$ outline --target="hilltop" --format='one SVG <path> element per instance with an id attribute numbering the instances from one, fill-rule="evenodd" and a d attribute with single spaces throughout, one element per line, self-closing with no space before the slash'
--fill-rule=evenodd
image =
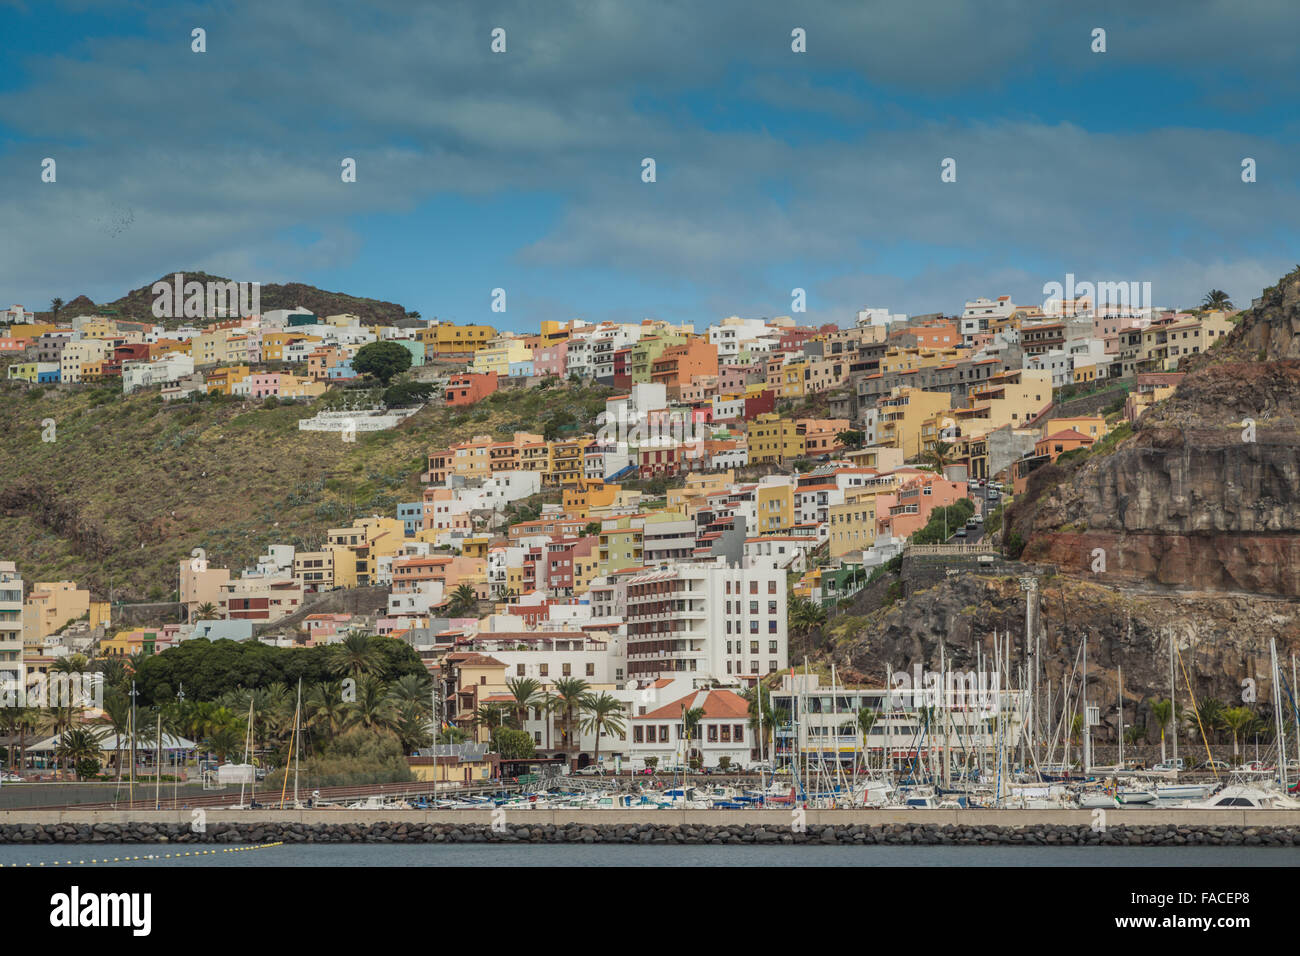
<path id="1" fill-rule="evenodd" d="M 319 316 L 350 313 L 359 316 L 363 325 L 393 325 L 407 322 L 408 311 L 401 304 L 322 290 L 302 283 L 264 284 L 260 290 L 261 310 L 305 308 Z M 67 301 L 61 310 L 64 315 L 90 314 L 104 311 L 121 318 L 159 323 L 152 310 L 155 298 L 151 282 L 111 302 L 95 303 L 82 294 Z M 197 271 L 175 270 L 184 273 L 186 281 L 226 283 L 229 279 Z M 168 273 L 155 280 L 171 283 L 174 273 Z"/>
<path id="2" fill-rule="evenodd" d="M 392 431 L 357 434 L 355 443 L 343 442 L 337 434 L 298 431 L 297 422 L 343 397 L 336 391 L 310 404 L 263 405 L 225 399 L 165 404 L 155 392 L 125 396 L 112 387 L 75 386 L 45 389 L 0 382 L 0 555 L 15 560 L 27 581 L 71 579 L 99 595 L 128 600 L 163 600 L 176 586 L 176 563 L 201 546 L 213 565 L 248 566 L 272 543 L 319 546 L 328 528 L 350 523 L 353 516 L 394 515 L 398 503 L 420 501 L 427 452 L 483 433 L 507 438 L 513 431 L 541 428 L 549 417 L 566 412 L 585 425 L 601 410 L 608 390 L 597 387 L 501 391 L 470 409 L 450 409 L 438 403 L 426 407 Z M 42 442 L 43 420 L 55 421 L 55 442 Z"/>

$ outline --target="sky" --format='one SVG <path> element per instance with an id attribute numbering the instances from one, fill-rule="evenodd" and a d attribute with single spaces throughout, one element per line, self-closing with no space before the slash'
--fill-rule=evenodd
<path id="1" fill-rule="evenodd" d="M 54 296 L 108 301 L 175 271 L 205 271 L 242 281 L 295 282 L 399 303 L 425 316 L 527 331 L 544 319 L 633 320 L 649 317 L 704 326 L 723 317 L 793 315 L 805 324 L 850 323 L 860 307 L 953 314 L 979 294 L 1042 305 L 1046 282 L 1150 282 L 1155 306 L 1193 307 L 1213 287 L 1244 305 L 1300 262 L 1299 5 L 1290 0 L 1156 0 L 1090 3 L 1084 11 L 1034 0 L 840 2 L 528 0 L 419 3 L 409 0 L 176 3 L 0 0 L 6 62 L 0 78 L 0 299 L 43 311 Z M 43 159 L 55 159 L 56 182 L 42 182 Z M 356 160 L 356 182 L 342 180 L 343 159 Z M 956 181 L 941 181 L 943 160 L 955 159 Z M 206 53 L 193 52 L 193 29 L 205 30 Z M 793 311 L 793 289 L 804 289 L 807 313 Z M 1243 159 L 1255 160 L 1255 182 L 1242 182 Z M 492 52 L 493 30 L 505 30 L 505 52 Z M 491 311 L 496 288 L 505 289 L 505 313 Z M 655 182 L 643 182 L 644 159 L 655 160 Z M 806 36 L 806 52 L 792 50 L 796 28 Z"/>

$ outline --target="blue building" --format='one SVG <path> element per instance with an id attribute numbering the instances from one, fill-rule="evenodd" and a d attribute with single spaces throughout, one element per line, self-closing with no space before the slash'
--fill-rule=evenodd
<path id="1" fill-rule="evenodd" d="M 398 504 L 396 517 L 404 523 L 404 534 L 410 538 L 420 531 L 423 523 L 424 507 L 422 502 L 414 502 L 416 503 Z"/>

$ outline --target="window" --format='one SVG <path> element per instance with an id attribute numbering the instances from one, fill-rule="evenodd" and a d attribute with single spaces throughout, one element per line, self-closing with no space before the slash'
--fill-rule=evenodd
<path id="1" fill-rule="evenodd" d="M 750 641 L 750 648 L 749 653 L 752 655 L 757 655 L 759 652 L 759 642 L 755 640 L 756 641 Z"/>
<path id="2" fill-rule="evenodd" d="M 539 665 L 539 675 L 543 677 L 549 676 L 549 666 L 546 662 Z"/>
<path id="3" fill-rule="evenodd" d="M 710 724 L 707 728 L 707 741 L 710 743 L 718 743 L 718 725 L 714 724 Z"/>
<path id="4" fill-rule="evenodd" d="M 777 584 L 775 580 L 770 580 L 768 583 L 768 594 L 777 594 Z"/>
<path id="5" fill-rule="evenodd" d="M 658 741 L 662 743 L 667 743 L 669 740 L 669 730 L 668 725 L 659 725 Z"/>
<path id="6" fill-rule="evenodd" d="M 643 743 L 643 728 L 638 725 L 633 728 L 633 743 Z"/>

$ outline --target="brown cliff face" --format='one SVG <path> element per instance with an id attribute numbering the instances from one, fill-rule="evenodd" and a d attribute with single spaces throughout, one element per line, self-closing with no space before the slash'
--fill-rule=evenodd
<path id="1" fill-rule="evenodd" d="M 1126 592 L 1097 582 L 1060 575 L 1041 579 L 1037 619 L 1043 631 L 1041 676 L 1058 688 L 1076 663 L 1083 638 L 1088 640 L 1089 698 L 1102 705 L 1103 715 L 1114 715 L 1121 665 L 1126 699 L 1146 713 L 1151 696 L 1169 696 L 1169 642 L 1173 640 L 1187 672 L 1178 671 L 1178 695 L 1186 703 L 1188 680 L 1198 700 L 1210 697 L 1229 703 L 1240 700 L 1244 680 L 1254 681 L 1259 701 L 1271 699 L 1269 644 L 1275 638 L 1282 659 L 1300 650 L 1300 603 L 1251 595 Z M 883 687 L 887 665 L 894 670 L 938 669 L 940 637 L 944 639 L 946 664 L 955 670 L 975 670 L 979 646 L 986 661 L 992 652 L 994 632 L 1012 634 L 1012 667 L 1025 667 L 1025 595 L 1016 579 L 963 575 L 913 594 L 904 602 L 872 614 L 866 626 L 827 648 L 826 656 L 837 665 L 841 680 Z"/>
<path id="2" fill-rule="evenodd" d="M 1031 476 L 1027 493 L 1008 510 L 1007 535 L 1025 541 L 1022 557 L 1093 575 L 1100 581 L 1138 581 L 1197 589 L 1234 590 L 1300 598 L 1300 359 L 1300 272 L 1266 293 L 1261 308 L 1250 311 L 1220 347 L 1187 363 L 1190 370 L 1172 397 L 1149 410 L 1138 422 L 1136 434 L 1107 453 L 1043 468 Z"/>

